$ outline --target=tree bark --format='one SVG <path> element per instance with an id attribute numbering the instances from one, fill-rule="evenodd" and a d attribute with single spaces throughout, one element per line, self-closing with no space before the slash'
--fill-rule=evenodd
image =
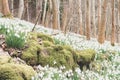
<path id="1" fill-rule="evenodd" d="M 96 28 L 95 21 L 96 23 L 95 18 L 95 0 L 91 0 L 92 2 L 92 30 L 93 28 L 92 32 L 92 36 L 95 37 L 96 37 Z"/>
<path id="2" fill-rule="evenodd" d="M 10 12 L 9 7 L 8 0 L 2 0 L 2 12 L 4 16 L 10 16 L 11 15 Z"/>
<path id="3" fill-rule="evenodd" d="M 114 6 L 115 2 L 114 4 L 115 1 L 113 0 L 111 1 L 112 9 L 112 27 L 111 40 L 111 45 L 114 46 L 115 44 L 115 18 L 114 13 L 115 9 L 114 11 Z"/>
<path id="4" fill-rule="evenodd" d="M 103 5 L 102 9 L 103 7 L 102 11 L 101 22 L 98 33 L 98 42 L 101 44 L 103 44 L 105 40 L 105 34 L 106 22 L 106 14 L 107 4 L 107 0 L 105 0 L 103 1 Z"/>
<path id="5" fill-rule="evenodd" d="M 90 40 L 90 2 L 89 1 L 91 0 L 86 0 L 86 39 L 89 40 Z"/>
<path id="6" fill-rule="evenodd" d="M 45 21 L 46 12 L 47 6 L 47 0 L 44 0 L 44 7 L 42 20 L 42 25 L 44 25 Z"/>
<path id="7" fill-rule="evenodd" d="M 59 14 L 58 5 L 58 0 L 52 0 L 52 2 L 53 8 L 52 6 L 53 10 L 53 29 L 58 29 L 59 25 L 59 16 L 58 18 Z"/>
<path id="8" fill-rule="evenodd" d="M 24 0 L 19 0 L 19 7 L 18 14 L 18 18 L 20 18 L 21 19 L 23 14 L 24 8 Z"/>
<path id="9" fill-rule="evenodd" d="M 79 10 L 79 21 L 80 19 L 79 23 L 80 21 L 79 26 L 80 26 L 79 29 L 80 27 L 79 34 L 82 35 L 83 35 L 83 31 L 82 22 L 82 12 L 81 3 L 82 5 L 81 0 L 78 0 L 78 3 L 79 7 L 78 5 L 79 9 L 78 12 Z"/>

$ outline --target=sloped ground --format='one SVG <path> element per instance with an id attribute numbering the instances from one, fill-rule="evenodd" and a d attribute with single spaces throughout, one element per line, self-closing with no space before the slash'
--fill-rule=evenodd
<path id="1" fill-rule="evenodd" d="M 72 33 L 68 33 L 65 35 L 60 31 L 56 30 L 52 31 L 54 30 L 47 28 L 45 28 L 42 26 L 37 25 L 36 29 L 35 30 L 35 31 L 42 32 L 48 34 L 50 34 L 51 35 L 57 39 L 61 40 L 59 41 L 66 43 L 64 44 L 69 44 L 73 46 L 73 48 L 80 50 L 88 48 L 91 48 L 97 51 L 99 53 L 95 55 L 97 56 L 96 57 L 95 60 L 94 60 L 97 67 L 95 67 L 95 70 L 89 70 L 82 72 L 81 70 L 77 69 L 76 71 L 79 75 L 80 79 L 85 80 L 120 80 L 120 75 L 119 77 L 120 73 L 120 47 L 116 42 L 115 46 L 111 46 L 109 41 L 106 41 L 104 44 L 100 45 L 97 41 L 97 40 L 93 38 L 89 41 L 85 40 L 85 36 L 83 36 L 76 34 Z M 0 20 L 0 24 L 6 25 L 7 27 L 11 27 L 11 25 L 14 25 L 16 30 L 25 31 L 23 30 L 27 31 L 31 31 L 31 30 L 34 25 L 34 24 L 21 20 L 17 19 L 13 19 L 13 20 L 1 18 Z M 53 35 L 51 34 L 55 34 L 53 33 L 59 33 L 55 35 Z M 46 69 L 49 70 L 49 67 Z M 70 78 L 69 80 L 71 80 Z"/>

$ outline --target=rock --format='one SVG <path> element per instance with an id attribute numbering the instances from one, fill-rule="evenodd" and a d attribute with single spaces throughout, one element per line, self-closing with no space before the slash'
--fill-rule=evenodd
<path id="1" fill-rule="evenodd" d="M 71 49 L 73 49 L 68 47 L 68 49 L 66 46 L 58 45 L 54 44 L 54 40 L 48 35 L 37 33 L 29 33 L 32 34 L 28 36 L 30 36 L 28 40 L 28 43 L 26 43 L 30 46 L 24 50 L 23 51 L 21 58 L 21 59 L 25 60 L 27 64 L 34 66 L 35 65 L 39 65 L 39 64 L 43 66 L 49 65 L 49 66 L 53 67 L 57 67 L 64 66 L 68 69 L 72 68 L 76 66 L 77 66 L 76 62 L 74 62 L 73 53 Z M 43 44 L 41 46 L 39 43 L 37 38 L 40 38 L 41 39 Z M 55 64 L 54 65 L 54 60 L 57 63 Z"/>
<path id="2" fill-rule="evenodd" d="M 25 64 L 25 62 L 23 65 L 23 63 L 19 61 L 18 60 L 16 64 L 15 59 L 14 59 L 9 56 L 7 56 L 3 55 L 5 56 L 0 56 L 0 80 L 31 80 L 31 77 L 35 75 L 35 73 L 36 73 L 32 67 Z M 19 62 L 21 63 L 18 63 Z"/>
<path id="3" fill-rule="evenodd" d="M 11 63 L 7 63 L 3 65 L 0 65 L 0 79 L 5 80 L 31 80 L 31 77 L 35 75 L 35 72 L 32 67 L 22 64 L 15 64 Z"/>
<path id="4" fill-rule="evenodd" d="M 94 50 L 90 49 L 86 49 L 86 50 L 77 51 L 76 53 L 77 57 L 76 55 L 77 60 L 76 58 L 78 65 L 79 65 L 81 69 L 85 66 L 88 68 L 89 68 L 89 64 L 94 60 L 96 52 Z"/>
<path id="5" fill-rule="evenodd" d="M 27 42 L 28 40 L 27 45 L 29 45 L 27 49 L 23 50 L 22 56 L 21 54 L 21 59 L 25 60 L 27 64 L 34 66 L 36 65 L 40 65 L 44 66 L 48 65 L 52 67 L 57 67 L 64 66 L 68 69 L 73 69 L 77 66 L 83 67 L 83 65 L 84 65 L 88 66 L 92 60 L 93 60 L 95 55 L 95 51 L 90 49 L 81 51 L 77 51 L 72 48 L 71 46 L 67 45 L 61 45 L 57 44 L 57 45 L 55 44 L 53 39 L 48 35 L 48 36 L 42 33 L 30 33 Z M 42 46 L 40 43 L 39 45 L 39 40 L 42 41 Z M 56 64 L 53 63 L 56 62 Z"/>

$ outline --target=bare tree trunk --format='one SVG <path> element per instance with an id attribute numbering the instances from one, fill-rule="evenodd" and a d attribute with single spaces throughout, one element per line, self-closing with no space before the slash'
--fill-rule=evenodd
<path id="1" fill-rule="evenodd" d="M 68 8 L 68 6 L 64 4 L 63 7 L 62 20 L 62 31 L 65 32 L 65 30 L 67 23 L 67 18 L 68 14 L 67 16 L 68 10 L 67 6 Z"/>
<path id="2" fill-rule="evenodd" d="M 53 10 L 53 29 L 58 29 L 59 25 L 59 16 L 58 18 L 59 14 L 58 5 L 58 0 L 52 0 L 52 2 L 53 8 L 52 6 Z"/>
<path id="3" fill-rule="evenodd" d="M 2 0 L 0 0 L 0 13 L 2 13 Z"/>
<path id="4" fill-rule="evenodd" d="M 10 6 L 11 14 L 14 15 L 14 0 L 10 0 Z"/>
<path id="5" fill-rule="evenodd" d="M 114 10 L 114 2 L 116 1 L 112 0 L 111 2 L 112 8 L 112 30 L 111 41 L 111 45 L 113 45 L 114 47 L 115 41 L 115 23 Z"/>
<path id="6" fill-rule="evenodd" d="M 47 0 L 44 0 L 44 7 L 42 20 L 42 25 L 44 25 L 45 21 L 46 12 L 47 6 Z"/>
<path id="7" fill-rule="evenodd" d="M 25 0 L 25 12 L 26 14 L 25 15 L 28 22 L 29 20 L 29 4 L 28 0 Z"/>
<path id="8" fill-rule="evenodd" d="M 101 6 L 101 0 L 98 0 L 98 33 L 100 29 L 100 28 L 101 24 L 100 26 L 101 22 L 101 9 L 102 11 Z"/>
<path id="9" fill-rule="evenodd" d="M 96 37 L 96 28 L 95 21 L 96 23 L 95 18 L 95 0 L 91 0 L 92 2 L 92 27 L 93 31 L 92 29 L 93 34 L 92 32 L 93 37 Z"/>
<path id="10" fill-rule="evenodd" d="M 2 12 L 4 16 L 10 16 L 11 14 L 9 9 L 8 0 L 2 0 L 2 7 L 3 5 L 2 9 L 3 8 Z"/>
<path id="11" fill-rule="evenodd" d="M 41 18 L 42 8 L 42 4 L 43 0 L 36 0 L 36 20 L 38 16 L 40 11 L 41 11 L 40 15 L 40 19 Z M 41 24 L 41 19 L 40 20 L 39 18 L 38 25 L 40 21 Z"/>
<path id="12" fill-rule="evenodd" d="M 81 35 L 83 35 L 83 31 L 82 20 L 82 12 L 81 3 L 82 5 L 81 0 L 78 0 L 78 3 L 79 7 L 78 5 L 79 9 L 78 12 L 79 10 L 79 18 L 80 22 L 79 20 L 80 23 L 79 24 L 80 28 L 79 33 Z"/>
<path id="13" fill-rule="evenodd" d="M 23 14 L 24 8 L 24 0 L 19 0 L 19 7 L 18 14 L 18 18 L 20 18 L 21 19 Z"/>
<path id="14" fill-rule="evenodd" d="M 89 40 L 90 40 L 90 2 L 89 1 L 91 0 L 86 0 L 86 9 L 87 7 L 86 12 L 86 39 Z"/>
<path id="15" fill-rule="evenodd" d="M 49 4 L 48 11 L 46 13 L 45 23 L 45 27 L 49 27 L 48 26 L 50 27 L 51 16 L 52 6 L 51 0 L 49 0 Z"/>
<path id="16" fill-rule="evenodd" d="M 106 14 L 107 4 L 107 0 L 105 0 L 103 1 L 103 5 L 102 9 L 103 7 L 102 11 L 101 22 L 98 33 L 98 41 L 100 44 L 104 43 L 105 39 L 105 34 L 106 22 Z"/>

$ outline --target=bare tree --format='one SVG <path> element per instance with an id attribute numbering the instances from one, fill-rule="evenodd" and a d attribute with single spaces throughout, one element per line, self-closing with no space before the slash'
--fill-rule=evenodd
<path id="1" fill-rule="evenodd" d="M 21 19 L 23 14 L 24 8 L 24 0 L 19 0 L 19 7 L 18 14 L 18 18 L 20 18 Z"/>
<path id="2" fill-rule="evenodd" d="M 82 23 L 82 12 L 81 3 L 82 5 L 81 0 L 78 0 L 78 4 L 79 6 L 78 7 L 79 11 L 78 9 L 79 13 L 79 21 L 80 19 L 79 24 L 80 28 L 79 32 L 82 36 L 83 32 L 83 28 Z"/>
<path id="3" fill-rule="evenodd" d="M 90 0 L 86 0 L 86 10 L 87 8 L 86 13 L 86 36 L 87 40 L 90 40 Z"/>
<path id="4" fill-rule="evenodd" d="M 95 21 L 96 23 L 95 18 L 95 0 L 91 0 L 92 4 L 92 10 L 91 8 L 92 12 L 91 11 L 92 15 L 91 13 L 92 17 L 92 22 L 91 20 L 92 24 L 91 27 L 92 25 L 92 33 L 93 37 L 96 37 L 96 26 Z"/>
<path id="5" fill-rule="evenodd" d="M 43 0 L 36 0 L 36 20 L 39 14 L 39 12 L 41 12 L 40 15 L 41 18 L 42 8 L 42 6 Z M 41 19 L 39 19 L 40 24 L 41 23 Z"/>
<path id="6" fill-rule="evenodd" d="M 9 8 L 8 0 L 2 0 L 2 12 L 4 16 L 11 16 L 11 14 Z"/>
<path id="7" fill-rule="evenodd" d="M 47 6 L 47 2 L 49 1 L 45 0 L 44 1 L 44 8 L 43 13 L 42 17 L 43 15 L 42 20 L 42 25 L 44 25 L 45 21 L 46 12 Z"/>
<path id="8" fill-rule="evenodd" d="M 114 12 L 114 4 L 115 0 L 113 0 L 111 1 L 112 9 L 112 28 L 111 41 L 111 45 L 113 45 L 114 47 L 115 41 L 115 23 L 114 19 L 115 21 Z"/>
<path id="9" fill-rule="evenodd" d="M 59 1 L 57 0 L 52 0 L 52 4 L 53 8 L 52 6 L 53 10 L 52 13 L 53 11 L 53 29 L 58 29 L 60 23 L 59 20 L 59 7 L 58 9 Z"/>
<path id="10" fill-rule="evenodd" d="M 100 44 L 104 43 L 105 39 L 105 35 L 106 21 L 106 14 L 107 4 L 107 0 L 105 0 L 103 1 L 102 12 L 101 19 L 101 23 L 98 30 L 98 41 Z"/>

